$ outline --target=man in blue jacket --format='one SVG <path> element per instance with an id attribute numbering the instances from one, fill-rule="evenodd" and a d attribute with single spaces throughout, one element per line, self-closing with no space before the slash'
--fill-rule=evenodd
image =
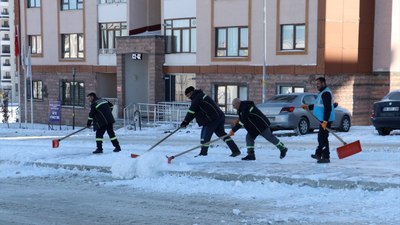
<path id="1" fill-rule="evenodd" d="M 239 120 L 235 124 L 231 131 L 229 133 L 232 137 L 236 131 L 243 127 L 247 130 L 246 140 L 247 150 L 248 155 L 241 160 L 254 160 L 256 159 L 254 150 L 255 140 L 259 134 L 271 143 L 275 145 L 280 151 L 280 158 L 283 159 L 286 155 L 288 149 L 284 145 L 277 137 L 273 135 L 270 129 L 270 122 L 266 116 L 256 107 L 253 101 L 242 101 L 238 98 L 234 98 L 232 102 L 233 107 L 236 109 L 239 116 Z"/>
<path id="2" fill-rule="evenodd" d="M 108 134 L 112 143 L 115 148 L 113 151 L 116 152 L 122 151 L 118 141 L 113 128 L 113 124 L 115 120 L 112 113 L 113 104 L 106 99 L 98 98 L 96 94 L 92 92 L 87 95 L 87 100 L 91 103 L 90 108 L 91 108 L 89 114 L 87 122 L 88 129 L 93 123 L 93 130 L 96 131 L 96 141 L 97 149 L 92 153 L 97 154 L 103 153 L 103 149 L 102 147 L 103 141 L 103 137 L 106 131 Z"/>
<path id="3" fill-rule="evenodd" d="M 225 121 L 225 115 L 212 98 L 206 95 L 202 90 L 198 90 L 191 86 L 185 89 L 185 95 L 192 101 L 189 109 L 183 121 L 180 126 L 185 127 L 195 118 L 199 126 L 202 126 L 201 135 L 201 142 L 202 146 L 200 151 L 199 156 L 206 156 L 208 152 L 209 145 L 207 144 L 210 140 L 214 132 L 218 137 L 227 136 L 222 139 L 228 146 L 232 152 L 230 156 L 235 157 L 241 154 L 239 149 L 233 140 L 229 137 L 225 131 L 224 127 Z"/>
<path id="4" fill-rule="evenodd" d="M 330 163 L 330 157 L 329 142 L 328 138 L 329 136 L 329 132 L 326 128 L 331 128 L 332 123 L 335 119 L 334 108 L 334 103 L 333 94 L 329 87 L 328 88 L 326 84 L 326 80 L 324 77 L 320 77 L 315 80 L 317 89 L 320 91 L 314 104 L 310 105 L 301 105 L 306 110 L 313 110 L 314 115 L 320 122 L 319 130 L 318 135 L 318 146 L 315 151 L 315 154 L 312 154 L 311 157 L 317 160 L 318 163 Z"/>

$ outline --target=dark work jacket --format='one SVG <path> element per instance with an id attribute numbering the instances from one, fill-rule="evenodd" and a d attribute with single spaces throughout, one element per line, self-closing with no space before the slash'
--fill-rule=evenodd
<path id="1" fill-rule="evenodd" d="M 237 111 L 239 116 L 239 119 L 238 123 L 231 129 L 235 132 L 244 126 L 245 128 L 253 139 L 254 139 L 267 128 L 270 126 L 270 122 L 266 116 L 256 107 L 253 101 L 241 101 L 239 108 Z"/>
<path id="2" fill-rule="evenodd" d="M 194 91 L 190 99 L 192 100 L 191 105 L 185 117 L 184 121 L 189 122 L 196 118 L 196 120 L 199 126 L 207 125 L 209 123 L 218 119 L 225 115 L 212 98 L 208 96 L 201 90 L 194 90 Z"/>
<path id="3" fill-rule="evenodd" d="M 93 123 L 93 128 L 95 131 L 106 126 L 115 122 L 115 120 L 112 114 L 112 112 L 113 104 L 108 101 L 109 100 L 99 98 L 95 98 L 90 106 L 90 110 L 87 122 L 87 126 L 89 126 Z"/>

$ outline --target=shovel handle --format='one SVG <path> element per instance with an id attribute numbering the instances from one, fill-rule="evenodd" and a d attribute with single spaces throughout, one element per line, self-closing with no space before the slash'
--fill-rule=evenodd
<path id="1" fill-rule="evenodd" d="M 146 152 L 150 151 L 164 141 L 175 133 L 180 129 L 182 128 L 180 127 L 179 127 L 172 132 L 159 141 L 148 149 Z"/>
<path id="2" fill-rule="evenodd" d="M 225 135 L 220 137 L 216 139 L 210 141 L 206 143 L 198 145 L 198 146 L 192 148 L 177 154 L 173 156 L 167 157 L 168 159 L 168 164 L 169 162 L 169 165 L 172 160 L 173 159 L 187 153 L 192 151 L 203 146 L 204 145 L 208 145 L 219 140 L 229 136 L 229 134 L 227 134 Z"/>
<path id="3" fill-rule="evenodd" d="M 63 137 L 57 140 L 59 141 L 63 140 L 73 135 L 82 131 L 86 129 L 88 127 L 84 127 L 78 130 Z"/>
<path id="4" fill-rule="evenodd" d="M 330 128 L 326 127 L 326 128 L 328 131 L 329 132 L 333 135 L 344 145 L 348 144 L 333 131 Z M 321 124 L 321 123 L 318 119 L 309 109 L 304 109 L 317 121 L 318 121 L 319 124 Z"/>
<path id="5" fill-rule="evenodd" d="M 344 145 L 348 144 L 341 138 L 336 134 L 337 133 L 328 128 L 325 128 L 333 135 Z"/>

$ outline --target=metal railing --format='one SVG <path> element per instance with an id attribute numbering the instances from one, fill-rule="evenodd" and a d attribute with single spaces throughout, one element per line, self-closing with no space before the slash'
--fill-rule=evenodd
<path id="1" fill-rule="evenodd" d="M 110 4 L 121 3 L 125 3 L 128 1 L 126 0 L 98 0 L 98 4 Z"/>
<path id="2" fill-rule="evenodd" d="M 132 129 L 138 126 L 144 125 L 147 126 L 157 126 L 165 124 L 169 124 L 178 125 L 182 122 L 190 106 L 190 102 L 161 102 L 157 104 L 139 103 L 131 104 L 124 108 L 124 127 L 128 129 Z M 140 122 L 140 124 L 137 123 Z"/>

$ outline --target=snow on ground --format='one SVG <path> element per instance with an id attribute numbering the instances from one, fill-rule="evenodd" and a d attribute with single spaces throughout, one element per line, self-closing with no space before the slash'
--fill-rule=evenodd
<path id="1" fill-rule="evenodd" d="M 105 134 L 104 154 L 98 155 L 90 154 L 95 148 L 94 133 L 88 129 L 76 135 L 61 141 L 59 148 L 52 148 L 52 141 L 72 132 L 71 127 L 62 127 L 62 130 L 47 130 L 47 126 L 35 125 L 34 129 L 20 129 L 15 123 L 9 128 L 2 124 L 0 130 L 0 178 L 15 177 L 48 176 L 53 174 L 68 173 L 69 169 L 59 168 L 55 165 L 78 165 L 75 170 L 93 176 L 98 176 L 98 171 L 80 171 L 79 166 L 91 166 L 108 169 L 114 179 L 110 182 L 103 183 L 104 186 L 125 186 L 141 189 L 147 192 L 161 192 L 188 195 L 204 194 L 212 196 L 230 196 L 241 199 L 256 199 L 260 201 L 272 202 L 278 207 L 288 206 L 288 211 L 274 212 L 275 221 L 289 221 L 293 218 L 326 222 L 371 221 L 367 224 L 400 224 L 399 214 L 400 196 L 400 131 L 393 132 L 388 136 L 379 136 L 372 126 L 355 126 L 347 133 L 337 133 L 349 143 L 360 139 L 363 152 L 341 160 L 338 159 L 334 150 L 342 144 L 331 135 L 331 164 L 318 165 L 310 156 L 316 147 L 317 133 L 300 136 L 293 136 L 284 131 L 276 132 L 289 149 L 286 159 L 279 159 L 279 151 L 264 139 L 260 138 L 256 139 L 256 152 L 257 160 L 253 162 L 244 162 L 239 159 L 245 155 L 245 129 L 239 130 L 233 138 L 242 150 L 242 155 L 236 158 L 228 157 L 230 151 L 222 141 L 214 142 L 207 157 L 193 157 L 200 151 L 198 149 L 173 159 L 171 164 L 167 163 L 166 155 L 171 156 L 199 145 L 200 128 L 196 127 L 179 131 L 150 152 L 143 153 L 175 128 L 171 127 L 145 128 L 136 131 L 121 129 L 117 132 L 123 151 L 114 154 L 108 138 Z M 131 153 L 140 154 L 137 159 L 130 158 Z M 240 214 L 242 209 L 232 209 L 232 213 Z M 321 212 L 323 216 L 319 217 L 310 212 Z M 52 165 L 48 167 L 39 165 Z"/>

